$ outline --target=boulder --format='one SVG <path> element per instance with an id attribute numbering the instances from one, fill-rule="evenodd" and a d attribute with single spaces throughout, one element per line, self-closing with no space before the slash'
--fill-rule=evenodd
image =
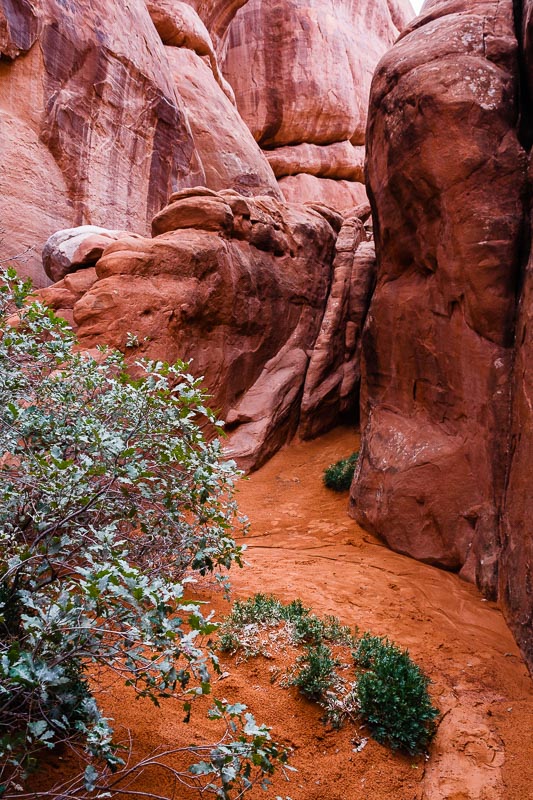
<path id="1" fill-rule="evenodd" d="M 326 146 L 308 144 L 280 147 L 270 151 L 264 151 L 275 175 L 279 178 L 292 175 L 305 174 L 340 180 L 355 181 L 364 184 L 364 171 L 365 149 L 361 146 L 355 147 L 350 142 L 346 141 Z"/>
<path id="2" fill-rule="evenodd" d="M 234 93 L 230 85 L 223 77 L 220 72 L 217 58 L 209 32 L 198 15 L 189 4 L 177 0 L 147 0 L 147 7 L 151 18 L 163 44 L 177 48 L 183 48 L 195 52 L 198 56 L 207 58 L 214 78 L 222 90 L 233 104 L 235 103 Z"/>
<path id="3" fill-rule="evenodd" d="M 299 174 L 297 175 L 284 177 L 279 180 L 279 186 L 286 201 L 290 203 L 318 203 L 326 205 L 343 214 L 348 214 L 354 207 L 367 202 L 367 196 L 364 184 L 355 181 L 337 180 L 326 178 L 321 178 L 307 174 Z"/>
<path id="4" fill-rule="evenodd" d="M 336 234 L 330 223 L 316 210 L 283 204 L 271 197 L 248 198 L 229 191 L 213 196 L 201 187 L 197 196 L 185 191 L 154 220 L 155 238 L 127 237 L 110 244 L 94 268 L 96 278 L 80 294 L 70 282 L 89 270 L 77 271 L 41 293 L 44 299 L 74 322 L 82 346 L 88 350 L 105 343 L 125 351 L 133 365 L 141 356 L 165 360 L 192 359 L 191 371 L 203 377 L 214 407 L 228 420 L 229 450 L 248 471 L 257 467 L 295 433 L 300 417 L 300 403 L 311 352 L 320 328 L 331 280 L 331 269 Z"/>
<path id="5" fill-rule="evenodd" d="M 238 110 L 263 149 L 280 183 L 284 197 L 290 202 L 321 202 L 343 213 L 364 199 L 364 147 L 369 88 L 375 65 L 414 14 L 408 0 L 287 0 L 280 2 L 249 0 L 237 12 L 229 27 L 221 49 L 223 72 L 235 90 Z"/>
<path id="6" fill-rule="evenodd" d="M 199 196 L 201 197 L 189 197 L 177 200 L 172 203 L 155 216 L 152 225 L 152 236 L 184 228 L 194 228 L 207 231 L 230 231 L 233 223 L 233 214 L 230 206 L 219 196 L 212 197 Z"/>
<path id="7" fill-rule="evenodd" d="M 50 237 L 43 248 L 42 259 L 44 270 L 53 282 L 61 281 L 67 274 L 96 264 L 106 247 L 116 240 L 131 235 L 125 231 L 109 230 L 96 226 L 80 226 L 75 228 L 65 229 L 57 232 Z"/>

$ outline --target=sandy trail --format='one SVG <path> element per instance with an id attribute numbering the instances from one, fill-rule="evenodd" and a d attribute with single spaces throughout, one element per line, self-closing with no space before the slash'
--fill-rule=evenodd
<path id="1" fill-rule="evenodd" d="M 400 784 L 391 796 L 374 780 L 372 793 L 360 794 L 354 782 L 348 798 L 393 796 L 397 800 L 414 798 L 466 800 L 527 800 L 533 797 L 533 700 L 531 679 L 497 605 L 483 600 L 475 588 L 451 574 L 389 551 L 380 541 L 360 528 L 346 514 L 347 498 L 325 489 L 320 481 L 324 467 L 358 448 L 355 433 L 340 428 L 319 440 L 288 447 L 240 486 L 239 505 L 252 522 L 247 554 L 248 568 L 232 576 L 235 590 L 241 596 L 265 589 L 288 601 L 298 595 L 319 614 L 332 613 L 342 621 L 390 638 L 407 648 L 433 680 L 432 693 L 445 716 L 432 750 L 432 757 L 413 795 L 412 781 L 402 782 L 403 764 L 400 756 L 393 756 Z M 311 796 L 292 791 L 288 792 L 294 800 Z M 373 743 L 371 748 L 382 757 L 382 749 Z"/>
<path id="2" fill-rule="evenodd" d="M 222 665 L 228 676 L 213 686 L 216 696 L 246 703 L 259 721 L 272 725 L 274 736 L 293 748 L 292 764 L 299 770 L 287 784 L 279 775 L 266 796 L 258 787 L 248 797 L 252 800 L 280 797 L 295 800 L 533 800 L 532 682 L 498 607 L 482 599 L 476 589 L 453 575 L 390 552 L 381 542 L 358 527 L 347 515 L 347 493 L 340 496 L 321 485 L 324 467 L 357 449 L 357 435 L 349 429 L 338 429 L 314 442 L 290 445 L 239 486 L 239 505 L 251 520 L 245 569 L 232 572 L 234 595 L 243 597 L 260 591 L 274 594 L 287 601 L 299 597 L 318 614 L 334 614 L 345 623 L 388 637 L 405 647 L 433 680 L 432 694 L 443 715 L 429 760 L 398 755 L 370 740 L 362 752 L 354 752 L 354 729 L 346 724 L 340 732 L 326 730 L 320 721 L 321 710 L 292 691 L 270 685 L 272 661 L 259 657 L 239 666 L 229 657 Z M 194 715 L 192 726 L 183 726 L 181 705 L 167 700 L 157 710 L 148 701 L 135 702 L 130 691 L 115 683 L 105 694 L 104 709 L 121 726 L 129 727 L 137 743 L 137 754 L 145 755 L 155 748 L 214 741 L 216 732 L 200 713 Z M 172 792 L 172 783 L 162 774 L 146 773 L 135 785 L 135 791 Z M 220 613 L 229 609 L 219 591 L 202 592 Z M 177 786 L 175 797 L 184 800 L 199 796 Z"/>

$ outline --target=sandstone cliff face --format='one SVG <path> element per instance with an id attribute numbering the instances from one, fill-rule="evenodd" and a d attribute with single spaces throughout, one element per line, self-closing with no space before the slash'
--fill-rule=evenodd
<path id="1" fill-rule="evenodd" d="M 292 202 L 311 200 L 338 205 L 340 199 L 343 209 L 353 205 L 353 184 L 359 184 L 357 202 L 363 202 L 362 145 L 364 145 L 369 88 L 374 67 L 413 15 L 409 0 L 391 0 L 385 3 L 368 0 L 248 0 L 233 19 L 222 47 L 223 71 L 235 90 L 238 109 L 257 140 L 265 150 L 283 191 Z M 341 192 L 331 181 L 347 183 Z"/>
<path id="2" fill-rule="evenodd" d="M 268 196 L 248 198 L 228 189 L 219 193 L 199 187 L 176 192 L 152 223 L 153 238 L 134 236 L 83 228 L 54 235 L 46 249 L 47 272 L 65 278 L 40 293 L 41 298 L 75 326 L 82 346 L 89 348 L 105 343 L 125 351 L 134 363 L 141 356 L 163 360 L 192 359 L 191 371 L 203 376 L 213 404 L 227 421 L 230 454 L 248 471 L 259 466 L 295 433 L 301 420 L 305 436 L 334 425 L 341 411 L 355 412 L 360 330 L 367 309 L 374 264 L 371 252 L 359 254 L 359 247 L 370 243 L 363 222 L 370 212 L 364 207 L 346 221 L 329 209 L 288 205 Z"/>
<path id="3" fill-rule="evenodd" d="M 147 232 L 152 215 L 165 204 L 171 191 L 212 180 L 214 188 L 238 187 L 241 192 L 279 194 L 273 173 L 232 104 L 232 91 L 221 76 L 209 33 L 194 9 L 185 3 L 155 0 L 148 5 L 160 32 L 156 30 L 144 0 L 98 0 L 90 4 L 75 0 L 67 6 L 59 0 L 38 0 L 16 4 L 0 0 L 0 220 L 7 233 L 3 251 L 14 255 L 33 245 L 35 250 L 25 268 L 40 285 L 43 279 L 38 257 L 42 245 L 54 230 L 72 225 L 89 224 Z M 201 11 L 223 29 L 217 3 L 201 3 Z M 226 25 L 239 3 L 220 4 Z M 217 143 L 204 136 L 198 121 L 202 120 Z M 186 101 L 179 95 L 182 84 Z"/>
<path id="4" fill-rule="evenodd" d="M 232 188 L 246 195 L 264 194 L 296 202 L 319 201 L 345 212 L 366 199 L 363 183 L 364 131 L 368 90 L 373 67 L 412 13 L 408 0 L 322 2 L 234 0 L 98 0 L 90 4 L 74 0 L 67 5 L 59 0 L 0 0 L 0 217 L 7 236 L 3 253 L 13 256 L 33 247 L 19 267 L 40 285 L 45 281 L 37 255 L 49 235 L 58 229 L 86 224 L 146 233 L 152 216 L 165 204 L 171 191 L 200 184 L 216 190 Z M 266 146 L 289 145 L 267 161 L 250 131 Z"/>
<path id="5" fill-rule="evenodd" d="M 427 0 L 419 18 L 381 62 L 373 83 L 367 145 L 369 190 L 374 211 L 378 276 L 363 340 L 363 451 L 351 494 L 351 512 L 364 526 L 382 535 L 394 549 L 474 578 L 485 592 L 494 597 L 499 590 L 524 647 L 526 628 L 531 625 L 531 538 L 525 522 L 529 517 L 525 478 L 531 447 L 529 398 L 529 271 L 521 306 L 515 368 L 513 372 L 516 295 L 522 261 L 527 156 L 519 140 L 518 47 L 511 0 L 487 0 L 473 4 L 460 0 Z M 513 389 L 514 456 L 505 493 L 509 462 L 508 424 L 512 385 Z"/>
<path id="6" fill-rule="evenodd" d="M 502 516 L 501 535 L 502 552 L 499 567 L 499 585 L 500 597 L 506 616 L 531 668 L 533 668 L 533 536 L 532 528 L 533 510 L 533 497 L 529 480 L 533 457 L 533 251 L 531 250 L 523 279 L 523 285 L 518 314 L 515 342 L 515 357 L 512 378 L 512 394 L 509 469 Z M 523 97 L 524 130 L 529 138 L 527 144 L 531 147 L 531 112 L 533 97 L 533 0 L 525 0 L 523 5 L 522 32 L 522 50 L 527 82 Z M 529 167 L 529 186 L 533 187 L 533 164 L 530 150 Z M 533 228 L 533 208 L 530 217 L 530 238 Z"/>

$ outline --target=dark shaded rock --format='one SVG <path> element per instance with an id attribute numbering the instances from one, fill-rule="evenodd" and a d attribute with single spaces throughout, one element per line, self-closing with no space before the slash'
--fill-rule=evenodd
<path id="1" fill-rule="evenodd" d="M 525 156 L 517 137 L 517 52 L 512 1 L 479 3 L 427 2 L 413 32 L 408 30 L 379 65 L 373 84 L 369 127 L 368 170 L 378 257 L 378 279 L 364 336 L 362 454 L 352 491 L 352 512 L 363 525 L 383 536 L 393 548 L 474 578 L 490 595 L 496 595 L 499 546 L 498 519 L 505 479 L 506 441 L 502 434 L 507 422 L 517 279 L 519 270 L 525 177 Z"/>

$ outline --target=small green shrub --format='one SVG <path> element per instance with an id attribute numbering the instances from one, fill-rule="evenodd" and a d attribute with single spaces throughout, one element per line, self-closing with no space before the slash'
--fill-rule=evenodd
<path id="1" fill-rule="evenodd" d="M 283 618 L 282 614 L 283 606 L 280 600 L 271 595 L 266 595 L 259 593 L 243 601 L 238 600 L 234 603 L 232 611 L 228 618 L 237 627 L 255 623 L 262 623 L 275 624 Z"/>
<path id="2" fill-rule="evenodd" d="M 329 615 L 323 619 L 311 614 L 294 619 L 294 634 L 297 642 L 303 642 L 315 645 L 319 645 L 323 642 L 328 642 L 353 646 L 355 642 L 351 629 L 347 626 L 342 626 L 338 619 L 333 616 Z"/>
<path id="3" fill-rule="evenodd" d="M 323 480 L 326 487 L 339 492 L 345 491 L 349 490 L 352 482 L 359 454 L 358 452 L 354 452 L 352 455 L 333 464 L 327 468 L 324 472 Z"/>
<path id="4" fill-rule="evenodd" d="M 404 750 L 413 755 L 425 751 L 435 732 L 435 719 L 439 712 L 432 704 L 428 691 L 429 679 L 411 659 L 407 650 L 403 651 L 387 640 L 365 634 L 359 642 L 354 654 L 355 661 L 360 667 L 367 670 L 358 677 L 356 691 L 361 714 L 375 739 L 382 743 L 387 743 L 394 749 Z"/>
<path id="5" fill-rule="evenodd" d="M 266 627 L 276 627 L 288 622 L 285 633 L 288 641 L 292 645 L 308 644 L 317 646 L 325 642 L 355 646 L 355 640 L 349 627 L 341 625 L 340 621 L 332 615 L 322 619 L 311 613 L 309 608 L 305 607 L 299 598 L 285 605 L 274 596 L 258 593 L 248 599 L 235 601 L 231 613 L 219 628 L 219 649 L 223 652 L 235 653 L 240 650 L 244 652 L 245 658 L 261 654 L 266 655 L 265 649 L 261 640 L 261 631 Z"/>
<path id="6" fill-rule="evenodd" d="M 286 605 L 272 595 L 257 594 L 245 600 L 235 602 L 232 612 L 219 629 L 219 648 L 225 652 L 238 653 L 245 659 L 260 655 L 271 658 L 278 652 L 291 653 L 285 648 L 304 648 L 304 653 L 295 659 L 281 678 L 280 686 L 297 686 L 302 694 L 321 705 L 325 712 L 323 720 L 338 729 L 346 719 L 354 722 L 364 720 L 375 739 L 392 747 L 413 754 L 425 752 L 435 732 L 435 720 L 439 712 L 432 704 L 427 689 L 430 682 L 419 667 L 410 659 L 409 654 L 387 640 L 366 633 L 356 640 L 354 632 L 333 616 L 317 617 L 298 599 Z M 348 678 L 344 676 L 352 652 L 356 670 Z M 335 658 L 328 644 L 336 646 Z"/>
<path id="7" fill-rule="evenodd" d="M 313 700 L 321 700 L 325 694 L 333 685 L 337 676 L 335 670 L 339 663 L 333 658 L 330 648 L 323 644 L 315 646 L 307 646 L 305 654 L 299 657 L 296 662 L 297 669 L 294 675 L 288 679 L 287 684 L 297 686 L 302 694 Z"/>

